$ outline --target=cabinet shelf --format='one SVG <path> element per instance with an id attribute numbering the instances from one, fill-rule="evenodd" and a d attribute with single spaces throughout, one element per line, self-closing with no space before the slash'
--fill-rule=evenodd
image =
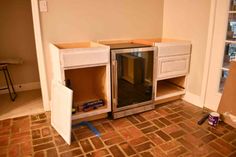
<path id="1" fill-rule="evenodd" d="M 81 118 L 86 118 L 97 115 L 101 113 L 105 113 L 111 111 L 107 108 L 107 104 L 105 104 L 105 105 L 96 109 L 90 111 L 84 112 L 83 111 L 77 112 L 74 114 L 72 114 L 72 120 L 83 119 Z"/>
<path id="2" fill-rule="evenodd" d="M 173 97 L 175 96 L 179 96 L 184 94 L 185 92 L 184 88 L 181 87 L 167 80 L 161 80 L 163 81 L 158 81 L 157 84 L 156 99 L 157 101 L 160 100 Z"/>

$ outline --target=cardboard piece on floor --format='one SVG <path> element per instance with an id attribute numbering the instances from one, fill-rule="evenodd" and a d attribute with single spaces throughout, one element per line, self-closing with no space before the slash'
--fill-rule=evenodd
<path id="1" fill-rule="evenodd" d="M 227 78 L 224 86 L 224 90 L 222 95 L 218 110 L 218 112 L 222 114 L 224 118 L 224 121 L 235 128 L 236 128 L 236 61 L 232 61 L 230 65 L 230 67 L 229 74 Z"/>

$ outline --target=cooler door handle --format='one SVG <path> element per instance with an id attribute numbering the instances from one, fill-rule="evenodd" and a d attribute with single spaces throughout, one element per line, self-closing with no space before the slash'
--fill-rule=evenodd
<path id="1" fill-rule="evenodd" d="M 117 78 L 118 80 L 117 75 L 117 60 L 113 60 L 112 63 L 112 78 L 113 82 L 112 87 L 112 91 L 113 95 L 112 93 L 113 101 L 113 109 L 116 109 L 118 104 L 118 94 L 117 96 L 118 85 Z"/>

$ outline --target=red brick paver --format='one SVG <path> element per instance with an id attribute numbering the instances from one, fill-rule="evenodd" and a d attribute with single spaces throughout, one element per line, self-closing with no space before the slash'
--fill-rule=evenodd
<path id="1" fill-rule="evenodd" d="M 81 126 L 72 129 L 72 145 L 67 145 L 66 143 L 50 124 L 50 113 L 46 113 L 10 119 L 0 121 L 0 157 L 9 157 L 26 156 L 45 157 L 49 156 L 56 157 L 69 157 L 73 156 L 86 157 L 113 157 L 124 157 L 128 156 L 135 157 L 199 157 L 236 157 L 236 129 L 222 122 L 216 128 L 209 126 L 206 121 L 202 126 L 197 125 L 197 121 L 203 116 L 202 109 L 184 101 L 180 100 L 163 104 L 154 110 L 114 120 L 104 119 L 91 122 L 101 133 L 100 137 L 95 136 L 87 127 Z"/>

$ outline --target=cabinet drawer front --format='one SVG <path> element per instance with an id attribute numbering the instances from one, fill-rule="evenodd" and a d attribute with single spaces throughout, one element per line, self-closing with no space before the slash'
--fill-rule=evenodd
<path id="1" fill-rule="evenodd" d="M 77 50 L 65 51 L 62 53 L 61 62 L 62 67 L 68 68 L 69 67 L 82 66 L 98 64 L 109 63 L 109 49 L 98 49 L 94 50 L 85 50 L 81 51 Z"/>
<path id="2" fill-rule="evenodd" d="M 191 50 L 191 45 L 189 43 L 183 44 L 176 43 L 174 44 L 164 44 L 166 43 L 159 45 L 158 48 L 158 57 L 170 56 L 177 55 L 185 55 L 190 54 Z"/>
<path id="3" fill-rule="evenodd" d="M 183 55 L 179 56 L 163 57 L 160 57 L 158 60 L 158 67 L 157 78 L 158 80 L 163 79 L 164 79 L 168 78 L 187 74 L 189 69 L 189 65 L 190 55 Z"/>

